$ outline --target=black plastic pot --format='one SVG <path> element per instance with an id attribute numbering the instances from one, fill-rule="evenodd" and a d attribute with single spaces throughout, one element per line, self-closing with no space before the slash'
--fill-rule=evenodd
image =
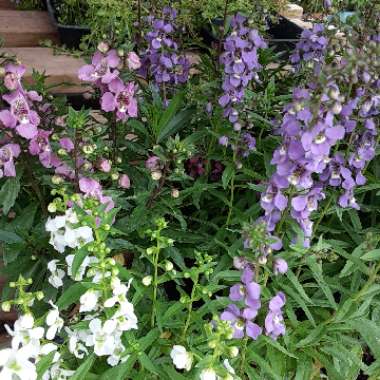
<path id="1" fill-rule="evenodd" d="M 276 23 L 268 19 L 268 28 L 267 32 L 269 36 L 269 45 L 275 48 L 275 51 L 279 51 L 286 52 L 294 49 L 296 44 L 298 41 L 303 30 L 304 29 L 294 23 L 290 20 L 281 16 L 277 18 Z M 218 38 L 212 33 L 212 29 L 209 25 L 202 28 L 201 33 L 200 33 L 204 43 L 208 46 L 210 46 L 214 43 L 218 42 Z M 215 19 L 211 21 L 215 30 L 221 27 L 223 23 L 223 19 Z"/>
<path id="2" fill-rule="evenodd" d="M 274 47 L 275 51 L 280 52 L 288 52 L 294 49 L 296 44 L 299 40 L 302 32 L 304 29 L 294 23 L 290 20 L 286 18 L 281 16 L 274 22 L 268 19 L 268 27 L 269 25 L 268 33 L 270 37 L 269 42 L 269 46 Z"/>
<path id="3" fill-rule="evenodd" d="M 55 6 L 54 0 L 46 0 L 47 8 L 49 14 L 53 23 L 56 25 L 60 39 L 61 43 L 65 45 L 69 48 L 78 48 L 80 44 L 82 37 L 90 33 L 90 28 L 82 26 L 70 25 L 64 25 L 59 23 Z"/>

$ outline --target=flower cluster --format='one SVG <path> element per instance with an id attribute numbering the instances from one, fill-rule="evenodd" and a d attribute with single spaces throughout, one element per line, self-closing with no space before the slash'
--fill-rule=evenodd
<path id="1" fill-rule="evenodd" d="M 303 62 L 310 63 L 314 69 L 316 74 L 319 73 L 324 62 L 325 55 L 327 50 L 328 42 L 328 38 L 324 34 L 325 28 L 323 24 L 314 24 L 313 29 L 311 30 L 306 29 L 302 32 L 300 40 L 297 44 L 295 50 L 290 58 L 291 63 L 295 66 L 298 70 Z"/>
<path id="2" fill-rule="evenodd" d="M 224 109 L 224 115 L 232 123 L 237 123 L 239 119 L 239 111 L 237 106 L 243 101 L 245 94 L 245 90 L 249 84 L 253 79 L 259 81 L 257 72 L 262 68 L 258 60 L 258 49 L 268 47 L 256 29 L 250 28 L 247 18 L 240 14 L 236 14 L 232 19 L 231 23 L 232 29 L 231 33 L 226 39 L 224 43 L 224 51 L 220 58 L 220 61 L 224 68 L 224 78 L 222 86 L 224 93 L 219 99 L 219 103 Z"/>
<path id="3" fill-rule="evenodd" d="M 125 83 L 119 76 L 120 72 L 117 68 L 121 65 L 121 60 L 116 50 L 109 50 L 108 45 L 104 44 L 100 44 L 97 51 L 92 58 L 92 63 L 84 66 L 79 70 L 78 75 L 79 79 L 91 83 L 101 91 L 101 108 L 106 112 L 115 112 L 117 120 L 125 121 L 130 117 L 137 117 L 137 101 L 135 97 L 136 90 L 136 86 L 133 82 Z M 130 54 L 127 61 L 129 68 L 136 69 L 140 67 L 139 57 L 135 54 Z"/>
<path id="4" fill-rule="evenodd" d="M 313 84 L 311 88 L 296 88 L 293 93 L 293 102 L 285 107 L 285 112 L 280 129 L 283 144 L 273 153 L 272 164 L 276 165 L 276 171 L 261 198 L 261 204 L 266 213 L 264 217 L 269 232 L 273 232 L 289 202 L 291 209 L 290 215 L 297 221 L 304 233 L 306 247 L 312 235 L 313 223 L 310 218 L 312 212 L 317 210 L 319 201 L 325 198 L 326 186 L 341 187 L 344 191 L 338 202 L 341 207 L 351 207 L 358 208 L 354 195 L 354 188 L 358 185 L 363 185 L 366 181 L 362 171 L 375 154 L 376 138 L 377 132 L 373 116 L 379 113 L 379 102 L 375 83 L 370 80 L 376 77 L 370 62 L 376 47 L 374 42 L 372 50 L 365 47 L 357 51 L 349 50 L 353 57 L 341 60 L 331 67 L 327 66 L 323 69 L 327 75 L 327 82 L 317 87 Z M 340 90 L 353 81 L 360 84 L 351 97 L 345 99 Z M 353 79 L 350 75 L 353 71 L 358 77 Z M 338 152 L 339 146 L 346 149 Z M 357 57 L 362 60 L 359 65 Z M 291 197 L 290 203 L 287 192 Z"/>
<path id="5" fill-rule="evenodd" d="M 35 109 L 45 111 L 51 107 L 49 103 L 42 103 L 42 98 L 37 92 L 25 90 L 22 84 L 22 80 L 27 68 L 21 65 L 9 64 L 5 66 L 4 85 L 11 93 L 3 95 L 3 99 L 9 104 L 9 109 L 0 111 L 0 122 L 7 130 L 7 134 L 3 141 L 7 142 L 0 150 L 0 156 L 1 176 L 12 177 L 16 176 L 14 161 L 20 154 L 21 150 L 20 145 L 24 138 L 28 144 L 29 153 L 34 156 L 38 156 L 40 163 L 46 168 L 53 168 L 57 174 L 61 174 L 68 177 L 72 177 L 72 172 L 68 166 L 57 157 L 53 150 L 49 138 L 53 131 L 42 129 L 41 119 Z M 15 143 L 11 143 L 14 139 Z"/>
<path id="6" fill-rule="evenodd" d="M 72 209 L 68 209 L 65 213 L 65 215 L 57 216 L 54 218 L 49 218 L 46 224 L 45 229 L 51 234 L 50 243 L 58 252 L 63 253 L 66 247 L 73 248 L 77 248 L 94 240 L 92 229 L 88 226 L 80 226 L 75 228 L 74 225 L 78 225 L 79 221 L 77 215 Z M 55 272 L 55 269 L 51 270 Z"/>
<path id="7" fill-rule="evenodd" d="M 44 380 L 60 378 L 65 379 L 76 371 L 60 368 L 60 352 L 68 352 L 78 359 L 82 359 L 92 352 L 99 357 L 106 357 L 108 365 L 115 366 L 127 360 L 126 348 L 122 340 L 124 332 L 137 328 L 137 320 L 132 303 L 127 298 L 131 280 L 126 285 L 120 280 L 115 260 L 107 257 L 111 250 L 107 248 L 105 243 L 112 219 L 101 207 L 97 198 L 83 198 L 81 202 L 84 213 L 80 215 L 71 208 L 67 209 L 64 215 L 49 218 L 46 224 L 46 230 L 51 233 L 51 243 L 58 252 L 63 253 L 67 247 L 88 253 L 80 263 L 76 263 L 78 252 L 65 256 L 65 262 L 57 259 L 48 262 L 48 268 L 51 273 L 49 283 L 56 288 L 62 287 L 65 276 L 69 276 L 75 281 L 81 281 L 87 290 L 80 296 L 78 314 L 75 319 L 81 321 L 79 326 L 63 319 L 57 306 L 50 301 L 51 308 L 44 317 L 44 327 L 37 325 L 30 311 L 34 298 L 21 290 L 19 299 L 12 302 L 22 305 L 25 312 L 15 324 L 14 331 L 7 329 L 12 338 L 12 348 L 1 351 L 0 372 L 1 378 L 8 379 L 18 378 L 34 380 L 37 378 L 36 367 L 37 362 L 51 352 L 55 352 L 53 363 L 43 376 Z M 56 337 L 67 341 L 67 346 L 59 347 L 53 343 Z M 31 282 L 23 281 L 22 286 L 28 286 Z M 93 235 L 93 230 L 87 223 L 97 230 Z M 75 199 L 81 198 L 77 193 Z M 45 336 L 47 343 L 42 342 Z M 39 318 L 39 324 L 43 323 Z"/>
<path id="8" fill-rule="evenodd" d="M 154 77 L 155 82 L 159 84 L 166 83 L 173 84 L 184 83 L 188 80 L 190 67 L 190 62 L 185 56 L 178 53 L 178 43 L 173 39 L 176 29 L 175 21 L 177 14 L 176 10 L 166 6 L 163 10 L 163 18 L 159 19 L 149 15 L 148 19 L 151 29 L 144 37 L 148 43 L 148 47 L 143 56 L 141 73 L 146 77 L 148 73 Z"/>
<path id="9" fill-rule="evenodd" d="M 234 302 L 244 301 L 244 308 L 240 309 L 234 304 L 230 304 L 227 308 L 221 315 L 221 320 L 226 320 L 231 322 L 231 325 L 234 329 L 234 338 L 242 339 L 244 336 L 248 336 L 255 340 L 262 334 L 262 328 L 253 321 L 257 315 L 261 305 L 260 297 L 261 291 L 260 285 L 253 281 L 254 274 L 251 268 L 248 264 L 242 272 L 241 283 L 233 285 L 230 289 L 230 293 L 229 298 Z"/>

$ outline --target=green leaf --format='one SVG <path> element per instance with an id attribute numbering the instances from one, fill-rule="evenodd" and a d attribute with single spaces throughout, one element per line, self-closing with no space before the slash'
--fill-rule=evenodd
<path id="1" fill-rule="evenodd" d="M 173 366 L 164 365 L 161 367 L 163 367 L 165 371 L 168 375 L 171 380 L 184 380 L 189 379 L 178 372 L 173 368 Z"/>
<path id="2" fill-rule="evenodd" d="M 13 206 L 14 205 L 19 193 L 20 189 L 20 185 L 19 176 L 15 177 L 12 177 L 8 178 L 2 187 L 0 191 L 0 203 L 2 206 L 3 214 L 7 214 L 9 211 Z"/>
<path id="3" fill-rule="evenodd" d="M 194 111 L 193 109 L 187 109 L 182 111 L 177 114 L 167 123 L 165 127 L 161 129 L 159 134 L 157 138 L 157 143 L 160 143 L 170 136 L 176 133 L 187 126 L 191 120 L 191 116 L 193 115 Z"/>
<path id="4" fill-rule="evenodd" d="M 72 265 L 72 276 L 74 279 L 82 263 L 89 253 L 86 247 L 82 247 L 75 253 Z"/>
<path id="5" fill-rule="evenodd" d="M 87 291 L 86 290 L 94 287 L 94 284 L 90 283 L 76 283 L 72 285 L 66 290 L 64 292 L 58 300 L 57 305 L 60 310 L 62 310 L 66 308 L 74 303 L 78 301 L 82 294 L 83 294 Z"/>
<path id="6" fill-rule="evenodd" d="M 91 354 L 91 355 L 87 357 L 87 358 L 78 368 L 70 379 L 71 380 L 85 380 L 87 375 L 94 363 L 96 358 L 94 353 Z"/>
<path id="7" fill-rule="evenodd" d="M 263 340 L 269 345 L 273 347 L 287 356 L 297 359 L 297 356 L 291 353 L 277 341 L 274 340 L 268 337 L 263 335 L 261 339 Z"/>
<path id="8" fill-rule="evenodd" d="M 141 351 L 145 351 L 147 348 L 151 346 L 153 342 L 157 340 L 159 338 L 160 332 L 156 327 L 155 329 L 151 330 L 148 334 L 139 340 L 139 344 L 140 348 Z"/>
<path id="9" fill-rule="evenodd" d="M 232 164 L 228 164 L 230 165 L 227 165 L 223 172 L 222 179 L 222 184 L 224 189 L 226 189 L 232 178 L 235 174 L 235 168 Z"/>
<path id="10" fill-rule="evenodd" d="M 109 369 L 102 374 L 99 380 L 123 380 L 127 378 L 136 361 L 136 357 L 135 355 L 131 355 L 125 363 L 120 364 L 115 367 Z"/>
<path id="11" fill-rule="evenodd" d="M 23 241 L 23 239 L 15 233 L 10 231 L 0 230 L 0 241 L 5 242 L 3 243 L 11 244 L 22 243 Z"/>
<path id="12" fill-rule="evenodd" d="M 361 319 L 359 320 L 351 321 L 350 324 L 355 330 L 359 332 L 362 337 L 369 347 L 372 353 L 376 358 L 378 360 L 380 360 L 380 326 L 376 323 L 372 321 L 365 319 Z"/>
<path id="13" fill-rule="evenodd" d="M 380 259 L 380 249 L 375 249 L 366 253 L 362 256 L 361 257 L 362 260 L 367 261 L 376 261 Z"/>
<path id="14" fill-rule="evenodd" d="M 308 356 L 304 355 L 300 357 L 300 358 L 297 362 L 296 376 L 294 380 L 301 380 L 310 379 L 311 377 L 312 372 L 313 368 L 313 362 Z"/>
<path id="15" fill-rule="evenodd" d="M 37 380 L 41 380 L 44 374 L 49 368 L 53 361 L 56 351 L 53 351 L 46 355 L 41 358 L 36 365 L 37 375 Z"/>
<path id="16" fill-rule="evenodd" d="M 266 373 L 271 376 L 272 379 L 277 380 L 282 380 L 282 377 L 273 370 L 273 369 L 266 360 L 256 353 L 253 349 L 249 349 L 247 354 L 250 360 L 259 365 L 262 370 Z"/>
<path id="17" fill-rule="evenodd" d="M 143 367 L 151 373 L 153 373 L 159 376 L 162 375 L 160 376 L 164 375 L 158 366 L 152 362 L 152 360 L 143 352 L 139 355 L 138 359 L 142 366 Z M 166 377 L 164 376 L 163 376 L 164 378 Z"/>
<path id="18" fill-rule="evenodd" d="M 301 297 L 305 299 L 305 301 L 312 303 L 311 299 L 308 296 L 305 292 L 303 287 L 298 280 L 294 273 L 289 269 L 286 275 L 292 284 L 298 292 L 299 293 Z"/>
<path id="19" fill-rule="evenodd" d="M 337 309 L 337 305 L 336 303 L 332 292 L 328 285 L 327 285 L 323 276 L 322 269 L 322 265 L 318 263 L 317 262 L 315 256 L 309 256 L 306 260 L 306 261 L 312 272 L 313 276 L 316 280 L 318 284 L 328 300 L 331 305 L 335 310 Z"/>

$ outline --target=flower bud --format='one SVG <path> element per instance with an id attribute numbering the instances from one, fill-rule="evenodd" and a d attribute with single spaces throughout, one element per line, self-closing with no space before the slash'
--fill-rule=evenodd
<path id="1" fill-rule="evenodd" d="M 148 275 L 149 276 L 145 276 L 142 280 L 143 285 L 148 286 L 150 286 L 152 282 L 152 276 Z"/>
<path id="2" fill-rule="evenodd" d="M 119 174 L 117 173 L 112 173 L 111 177 L 113 181 L 114 179 L 115 181 L 119 179 Z"/>
<path id="3" fill-rule="evenodd" d="M 234 358 L 238 356 L 239 352 L 239 351 L 238 347 L 234 346 L 233 346 L 229 348 L 229 354 L 231 358 Z"/>
<path id="4" fill-rule="evenodd" d="M 258 259 L 259 264 L 264 265 L 267 263 L 267 257 L 265 256 L 260 256 Z"/>
<path id="5" fill-rule="evenodd" d="M 97 48 L 100 52 L 104 54 L 108 52 L 109 48 L 109 45 L 105 42 L 103 41 L 98 44 Z"/>
<path id="6" fill-rule="evenodd" d="M 3 302 L 1 306 L 3 311 L 6 312 L 10 312 L 11 308 L 11 303 L 8 301 L 4 301 L 6 302 Z"/>
<path id="7" fill-rule="evenodd" d="M 44 297 L 44 293 L 42 291 L 38 291 L 36 294 L 37 301 L 38 300 L 42 300 Z"/>
<path id="8" fill-rule="evenodd" d="M 57 208 L 54 202 L 51 202 L 48 206 L 48 211 L 51 213 L 55 213 L 57 210 Z"/>
<path id="9" fill-rule="evenodd" d="M 63 178 L 57 175 L 54 175 L 51 180 L 53 184 L 58 185 L 62 183 L 64 181 Z"/>
<path id="10" fill-rule="evenodd" d="M 172 271 L 174 267 L 173 263 L 170 261 L 166 261 L 165 266 L 165 270 L 168 271 Z"/>
<path id="11" fill-rule="evenodd" d="M 172 197 L 174 198 L 178 198 L 180 193 L 179 194 L 179 190 L 177 189 L 172 189 L 171 194 Z"/>
<path id="12" fill-rule="evenodd" d="M 127 174 L 122 174 L 119 179 L 118 183 L 120 187 L 127 189 L 129 189 L 131 185 L 130 179 Z"/>
<path id="13" fill-rule="evenodd" d="M 160 171 L 153 171 L 151 174 L 152 179 L 156 181 L 160 180 L 162 176 L 162 172 Z"/>

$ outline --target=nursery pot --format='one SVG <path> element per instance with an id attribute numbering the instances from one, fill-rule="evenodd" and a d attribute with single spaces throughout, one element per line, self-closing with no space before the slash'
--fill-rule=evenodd
<path id="1" fill-rule="evenodd" d="M 90 33 L 90 28 L 84 26 L 68 25 L 63 25 L 58 22 L 58 18 L 57 11 L 55 5 L 55 0 L 46 0 L 47 9 L 51 19 L 54 24 L 57 28 L 61 43 L 66 45 L 69 48 L 78 48 L 80 44 L 82 37 Z"/>
<path id="2" fill-rule="evenodd" d="M 279 16 L 275 23 L 269 19 L 267 20 L 268 28 L 267 32 L 269 36 L 269 45 L 274 47 L 276 51 L 286 51 L 293 50 L 301 35 L 303 28 L 297 25 L 289 19 L 282 16 Z M 218 37 L 213 34 L 212 29 L 209 25 L 203 27 L 200 33 L 203 40 L 205 44 L 210 46 L 213 42 L 214 43 L 218 42 Z M 213 25 L 216 29 L 221 27 L 223 23 L 223 19 L 215 19 L 211 21 Z"/>
<path id="3" fill-rule="evenodd" d="M 275 51 L 282 51 L 288 52 L 294 49 L 296 44 L 299 40 L 302 32 L 304 29 L 294 23 L 290 20 L 282 16 L 275 22 L 268 20 L 268 27 L 269 25 L 268 33 L 270 37 L 269 41 L 269 45 L 274 47 Z"/>

